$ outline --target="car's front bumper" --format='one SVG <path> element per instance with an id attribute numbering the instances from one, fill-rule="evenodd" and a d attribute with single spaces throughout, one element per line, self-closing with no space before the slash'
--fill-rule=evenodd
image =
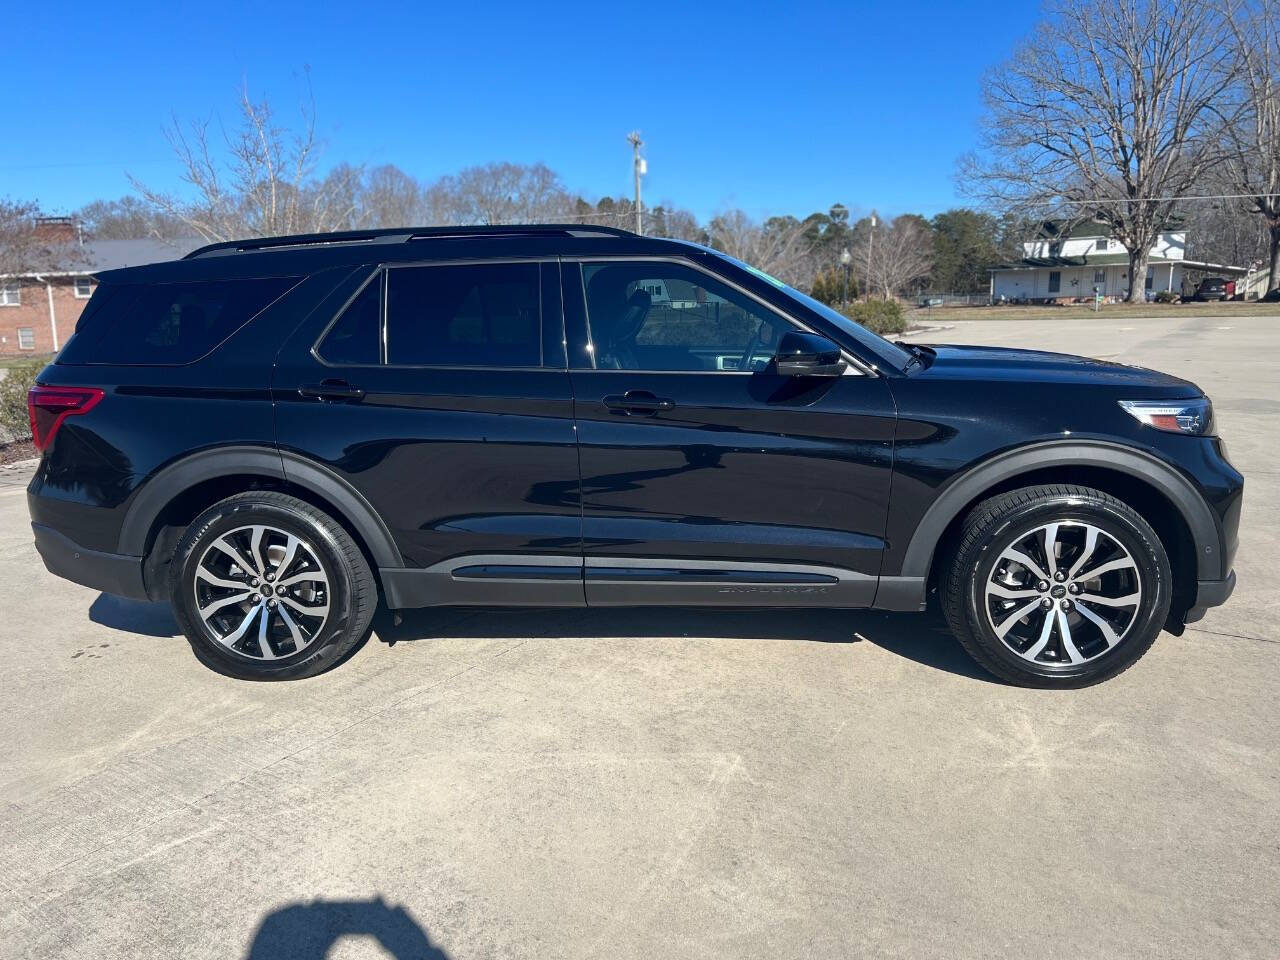
<path id="1" fill-rule="evenodd" d="M 1236 575 L 1233 569 L 1224 580 L 1198 581 L 1198 588 L 1194 605 L 1187 611 L 1183 619 L 1183 623 L 1192 623 L 1201 620 L 1208 608 L 1224 604 L 1234 591 L 1236 584 Z"/>
<path id="2" fill-rule="evenodd" d="M 111 594 L 139 600 L 148 600 L 143 574 L 143 558 L 98 551 L 86 548 L 51 527 L 34 521 L 32 526 L 36 547 L 47 569 L 53 574 L 79 584 Z"/>

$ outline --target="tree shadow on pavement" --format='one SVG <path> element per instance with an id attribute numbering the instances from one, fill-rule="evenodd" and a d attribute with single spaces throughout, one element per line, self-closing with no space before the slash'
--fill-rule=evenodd
<path id="1" fill-rule="evenodd" d="M 353 901 L 316 900 L 292 904 L 276 909 L 264 917 L 245 956 L 247 960 L 323 960 L 338 941 L 347 938 L 371 940 L 379 944 L 385 953 L 396 960 L 448 960 L 448 955 L 440 948 L 432 945 L 428 934 L 404 907 L 387 905 L 380 897 L 369 900 Z"/>
<path id="2" fill-rule="evenodd" d="M 398 625 L 387 611 L 381 609 L 373 624 L 378 639 L 391 644 L 440 638 L 535 637 L 539 638 L 680 637 L 797 640 L 825 643 L 869 642 L 902 657 L 939 670 L 985 682 L 1000 683 L 968 656 L 937 614 L 900 614 L 852 610 L 726 610 L 722 609 L 647 607 L 643 608 L 511 609 L 438 608 L 402 611 Z"/>

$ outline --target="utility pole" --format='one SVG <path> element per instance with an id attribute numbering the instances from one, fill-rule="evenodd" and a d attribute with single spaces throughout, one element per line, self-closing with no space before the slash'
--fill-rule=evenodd
<path id="1" fill-rule="evenodd" d="M 639 131 L 633 131 L 627 136 L 627 140 L 633 148 L 636 230 L 637 234 L 643 235 L 642 205 L 641 194 L 641 177 L 647 173 L 647 164 L 644 158 L 640 156 L 640 148 L 643 144 Z"/>
<path id="2" fill-rule="evenodd" d="M 870 216 L 867 263 L 867 286 L 866 298 L 869 302 L 871 295 L 871 289 L 873 284 L 872 277 L 872 256 L 874 236 L 874 230 L 877 224 L 877 219 L 874 211 Z"/>

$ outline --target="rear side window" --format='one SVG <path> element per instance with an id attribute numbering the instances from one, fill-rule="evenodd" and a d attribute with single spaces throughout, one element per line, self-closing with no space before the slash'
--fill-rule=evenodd
<path id="1" fill-rule="evenodd" d="M 391 268 L 387 275 L 386 347 L 388 365 L 505 367 L 538 367 L 542 362 L 539 267 L 536 263 L 479 264 Z"/>
<path id="2" fill-rule="evenodd" d="M 327 363 L 338 365 L 377 365 L 380 360 L 382 275 L 379 274 L 363 288 L 342 313 L 319 345 L 316 352 Z"/>
<path id="3" fill-rule="evenodd" d="M 58 361 L 72 364 L 173 365 L 189 363 L 202 358 L 298 282 L 298 278 L 252 278 L 142 285 L 102 285 L 95 292 Z"/>

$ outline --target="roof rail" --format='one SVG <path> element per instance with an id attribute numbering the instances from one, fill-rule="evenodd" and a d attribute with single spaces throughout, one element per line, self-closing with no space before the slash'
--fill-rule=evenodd
<path id="1" fill-rule="evenodd" d="M 612 227 L 569 224 L 531 224 L 525 225 L 429 227 L 421 228 L 399 228 L 292 235 L 221 242 L 205 245 L 187 254 L 183 259 L 295 248 L 344 245 L 403 243 L 422 240 L 522 236 L 622 237 L 635 236 L 630 231 Z"/>

